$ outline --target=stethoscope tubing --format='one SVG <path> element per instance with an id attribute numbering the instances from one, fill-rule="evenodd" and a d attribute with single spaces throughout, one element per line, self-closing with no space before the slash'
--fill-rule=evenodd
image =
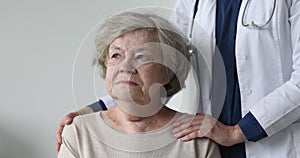
<path id="1" fill-rule="evenodd" d="M 267 21 L 266 20 L 265 24 L 258 24 L 253 21 L 251 21 L 251 24 L 245 24 L 245 13 L 249 5 L 249 1 L 251 0 L 247 0 L 246 5 L 245 3 L 245 7 L 242 14 L 242 18 L 241 22 L 242 26 L 247 27 L 262 28 L 269 24 L 271 20 L 272 19 L 275 12 L 276 4 L 277 0 L 274 0 L 272 11 L 271 15 Z"/>
<path id="2" fill-rule="evenodd" d="M 276 6 L 277 0 L 274 0 L 271 15 L 267 21 L 263 24 L 258 24 L 253 20 L 252 19 L 251 24 L 246 24 L 245 21 L 245 14 L 247 9 L 249 5 L 250 0 L 247 0 L 247 1 L 244 8 L 242 15 L 242 19 L 241 22 L 242 26 L 246 27 L 261 28 L 262 28 L 269 24 L 272 19 L 274 15 Z M 195 4 L 194 5 L 194 11 L 193 13 L 191 27 L 189 37 L 191 40 L 192 36 L 192 32 L 194 24 L 195 17 L 197 13 L 198 9 L 199 0 L 196 0 Z"/>

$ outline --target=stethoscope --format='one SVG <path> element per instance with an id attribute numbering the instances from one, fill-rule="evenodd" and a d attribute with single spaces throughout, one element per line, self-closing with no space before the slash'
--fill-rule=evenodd
<path id="1" fill-rule="evenodd" d="M 244 20 L 245 18 L 245 14 L 246 10 L 249 5 L 249 1 L 251 0 L 247 0 L 245 7 L 243 11 L 242 18 L 241 22 L 242 26 L 246 27 L 259 28 L 259 29 L 264 27 L 269 24 L 274 14 L 276 6 L 276 1 L 278 0 L 274 0 L 272 11 L 272 12 L 268 20 L 263 24 L 258 24 L 253 21 L 251 21 L 251 24 L 245 24 Z"/>
<path id="2" fill-rule="evenodd" d="M 190 56 L 191 65 L 192 65 L 195 71 L 198 78 L 199 80 L 200 78 L 200 74 L 196 72 L 199 72 L 199 66 L 198 53 L 199 53 L 196 48 L 192 43 L 192 35 L 194 24 L 195 17 L 197 13 L 199 0 L 196 0 L 196 2 L 194 6 L 194 10 L 192 19 L 191 23 L 190 30 L 188 37 L 188 42 L 189 40 L 188 46 L 189 48 L 188 49 Z"/>
<path id="3" fill-rule="evenodd" d="M 247 27 L 257 28 L 259 29 L 264 27 L 270 23 L 271 19 L 272 19 L 275 12 L 275 11 L 277 0 L 274 0 L 272 11 L 272 12 L 268 20 L 263 24 L 258 24 L 254 21 L 250 21 L 252 22 L 247 24 L 245 22 L 245 13 L 249 5 L 250 0 L 247 0 L 247 1 L 244 8 L 242 15 L 242 19 L 241 22 L 242 26 Z M 195 4 L 194 5 L 194 10 L 192 20 L 191 26 L 190 30 L 192 30 L 193 29 L 195 17 L 197 13 L 198 6 L 199 0 L 196 0 Z M 190 31 L 189 38 L 191 39 L 192 37 L 192 31 Z"/>

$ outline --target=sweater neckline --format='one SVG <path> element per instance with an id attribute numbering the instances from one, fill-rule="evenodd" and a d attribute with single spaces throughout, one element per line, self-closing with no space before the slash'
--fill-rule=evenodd
<path id="1" fill-rule="evenodd" d="M 108 146 L 117 150 L 120 150 L 130 152 L 144 152 L 156 150 L 162 148 L 178 139 L 174 137 L 171 132 L 172 128 L 172 124 L 168 123 L 168 125 L 157 131 L 146 133 L 124 133 L 115 129 L 103 119 L 102 112 L 99 112 L 95 114 L 97 118 L 98 128 L 94 128 L 93 130 L 95 130 L 97 138 L 103 143 Z M 175 120 L 177 118 L 182 118 L 184 115 L 180 113 L 177 113 L 173 119 L 170 122 Z"/>

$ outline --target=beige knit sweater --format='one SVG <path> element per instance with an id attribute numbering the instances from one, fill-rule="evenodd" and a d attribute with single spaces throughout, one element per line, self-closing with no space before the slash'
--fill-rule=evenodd
<path id="1" fill-rule="evenodd" d="M 171 132 L 172 126 L 169 125 L 156 132 L 146 133 L 130 134 L 121 132 L 113 128 L 102 119 L 101 112 L 93 113 L 94 114 L 85 115 L 75 118 L 72 124 L 68 126 L 66 126 L 63 132 L 63 143 L 57 158 L 209 158 L 219 158 L 220 156 L 217 144 L 205 138 L 201 138 L 185 142 L 179 140 L 172 136 Z"/>

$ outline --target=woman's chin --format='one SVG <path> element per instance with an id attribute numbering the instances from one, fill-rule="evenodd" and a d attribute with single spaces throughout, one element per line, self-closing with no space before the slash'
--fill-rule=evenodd
<path id="1" fill-rule="evenodd" d="M 112 89 L 112 94 L 113 98 L 115 98 L 128 101 L 140 102 L 146 100 L 144 101 L 151 100 L 146 98 L 150 98 L 142 92 L 141 88 L 128 86 L 117 86 Z M 147 104 L 146 102 L 145 104 Z"/>

